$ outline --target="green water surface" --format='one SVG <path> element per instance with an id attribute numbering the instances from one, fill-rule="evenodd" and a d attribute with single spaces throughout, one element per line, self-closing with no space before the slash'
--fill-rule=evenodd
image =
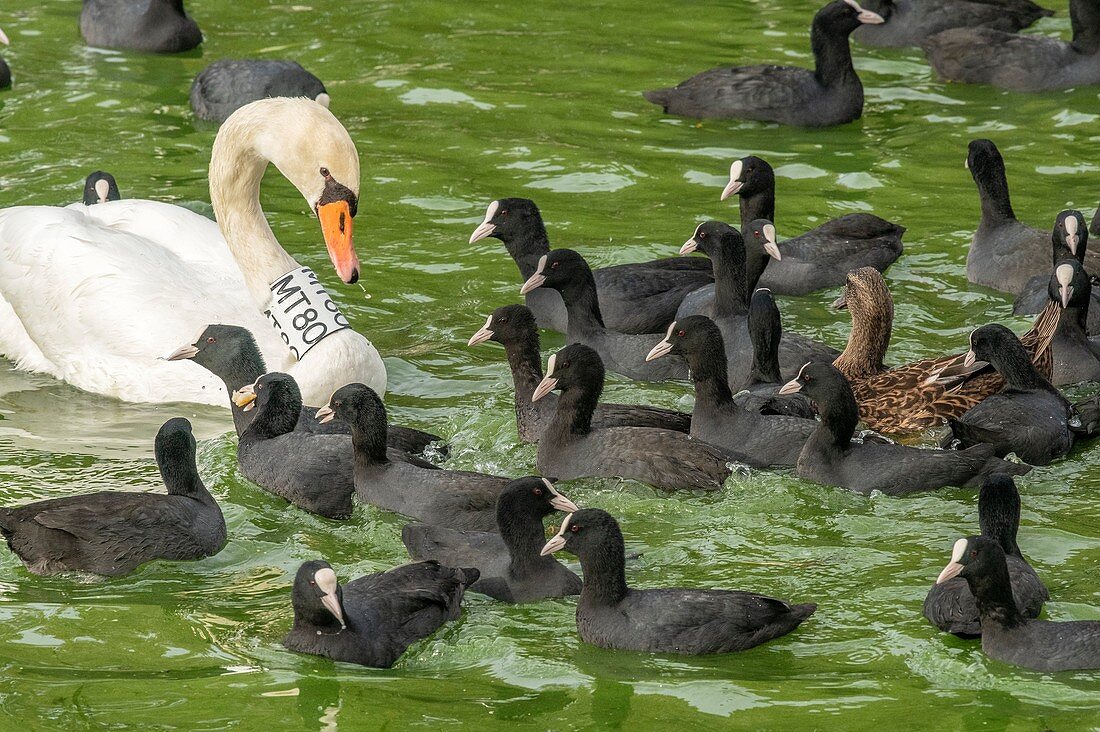
<path id="1" fill-rule="evenodd" d="M 665 117 L 639 94 L 719 63 L 809 63 L 807 28 L 817 3 L 807 0 L 529 2 L 188 0 L 208 40 L 197 52 L 165 58 L 89 49 L 79 39 L 77 1 L 5 0 L 0 12 L 16 87 L 0 94 L 0 206 L 72 203 L 93 168 L 113 171 L 125 196 L 189 203 L 208 201 L 206 170 L 216 127 L 193 121 L 186 99 L 192 77 L 207 64 L 222 57 L 293 58 L 322 78 L 363 159 L 362 198 L 356 232 L 366 290 L 340 285 L 328 262 L 316 224 L 298 193 L 276 173 L 265 179 L 263 202 L 282 244 L 320 274 L 356 328 L 375 342 L 390 368 L 388 403 L 396 421 L 439 432 L 453 445 L 451 465 L 517 476 L 533 472 L 535 451 L 515 439 L 509 376 L 500 347 L 464 345 L 494 307 L 520 300 L 518 271 L 497 240 L 465 243 L 493 198 L 525 195 L 540 203 L 555 246 L 576 246 L 597 265 L 671 255 L 705 218 L 737 219 L 736 202 L 717 201 L 732 158 L 759 153 L 777 167 L 781 238 L 850 211 L 870 210 L 907 226 L 905 255 L 887 274 L 898 307 L 891 362 L 962 350 L 969 329 L 994 319 L 1025 330 L 1005 296 L 967 285 L 963 263 L 979 207 L 964 161 L 970 138 L 991 136 L 1006 155 L 1017 213 L 1026 222 L 1046 227 L 1061 208 L 1095 206 L 1100 110 L 1096 88 L 1028 96 L 937 82 L 917 50 L 855 50 L 868 98 L 863 121 L 827 131 Z M 923 598 L 958 536 L 977 531 L 974 492 L 952 489 L 906 499 L 865 497 L 805 483 L 780 470 L 736 475 L 720 495 L 665 495 L 631 482 L 585 480 L 566 485 L 570 498 L 620 516 L 630 549 L 644 553 L 627 571 L 635 586 L 709 586 L 751 589 L 821 606 L 795 633 L 747 653 L 687 659 L 601 650 L 578 642 L 570 599 L 513 608 L 472 594 L 464 618 L 412 648 L 393 670 L 377 671 L 286 652 L 278 642 L 290 625 L 289 584 L 300 561 L 325 556 L 345 579 L 402 563 L 401 518 L 362 506 L 348 523 L 328 522 L 288 506 L 239 478 L 228 411 L 190 405 L 138 406 L 103 399 L 0 363 L 0 503 L 9 504 L 106 488 L 155 489 L 152 437 L 165 418 L 187 415 L 200 435 L 200 470 L 226 512 L 230 542 L 217 557 L 198 563 L 154 563 L 125 578 L 95 582 L 32 576 L 8 551 L 0 551 L 0 730 L 117 728 L 219 730 L 435 728 L 580 729 L 1100 729 L 1100 673 L 1037 674 L 988 660 L 975 644 L 939 634 L 919 614 Z M 1091 447 L 1020 481 L 1024 504 L 1021 545 L 1051 590 L 1051 619 L 1100 619 L 1099 450 Z M 834 291 L 780 301 L 786 325 L 841 347 L 850 321 L 827 307 Z M 612 377 L 606 398 L 690 408 L 690 393 L 682 386 L 643 387 Z M 1066 0 L 1048 1 L 1059 13 L 1030 32 L 1069 35 Z M 564 345 L 560 335 L 545 336 L 546 350 Z"/>

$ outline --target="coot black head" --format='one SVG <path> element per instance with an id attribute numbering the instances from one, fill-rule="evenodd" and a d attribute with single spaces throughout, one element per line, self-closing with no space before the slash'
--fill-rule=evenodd
<path id="1" fill-rule="evenodd" d="M 1018 338 L 1011 330 L 1000 324 L 987 324 L 973 331 L 970 336 L 970 350 L 965 359 L 964 364 L 968 368 L 978 361 L 984 361 L 992 364 L 1000 371 L 999 364 L 1007 359 L 1030 361 L 1030 356 Z"/>
<path id="2" fill-rule="evenodd" d="M 352 383 L 344 386 L 334 392 L 327 405 L 317 411 L 317 419 L 324 423 L 336 418 L 349 424 L 371 431 L 381 428 L 384 430 L 387 424 L 387 414 L 383 401 L 374 390 L 362 383 Z"/>
<path id="3" fill-rule="evenodd" d="M 1017 488 L 1012 477 L 1005 474 L 995 474 L 986 478 L 980 489 L 978 502 L 980 534 L 998 542 L 1006 554 L 1010 554 L 1023 558 L 1017 543 L 1017 536 L 1021 511 L 1021 499 Z"/>
<path id="4" fill-rule="evenodd" d="M 652 349 L 647 357 L 647 361 L 670 354 L 686 356 L 706 351 L 708 346 L 717 343 L 721 349 L 722 337 L 719 328 L 710 318 L 700 315 L 693 315 L 673 322 L 670 326 L 665 338 Z"/>
<path id="5" fill-rule="evenodd" d="M 533 334 L 536 345 L 538 341 L 538 335 L 536 321 L 532 312 L 527 306 L 517 304 L 498 307 L 486 320 L 485 325 L 470 338 L 468 345 L 472 346 L 492 340 L 505 345 L 522 342 L 531 339 Z"/>
<path id="6" fill-rule="evenodd" d="M 95 171 L 86 178 L 82 202 L 86 205 L 91 205 L 122 199 L 114 176 L 104 171 Z"/>
<path id="7" fill-rule="evenodd" d="M 743 260 L 745 255 L 745 244 L 741 234 L 737 229 L 721 221 L 711 220 L 698 225 L 691 238 L 681 247 L 680 254 L 684 255 L 697 251 L 701 252 L 712 258 L 723 258 L 728 261 Z"/>
<path id="8" fill-rule="evenodd" d="M 797 376 L 782 387 L 778 393 L 784 395 L 802 392 L 815 404 L 824 424 L 829 430 L 833 437 L 837 446 L 843 448 L 849 444 L 859 419 L 858 406 L 850 384 L 843 374 L 831 364 L 824 362 L 809 362 L 802 367 Z"/>
<path id="9" fill-rule="evenodd" d="M 243 386 L 233 393 L 232 398 L 235 404 L 244 411 L 255 411 L 254 419 L 249 429 L 269 438 L 284 434 L 294 430 L 302 410 L 302 399 L 300 390 L 295 380 L 288 373 L 272 372 L 259 377 L 253 384 Z"/>
<path id="10" fill-rule="evenodd" d="M 1005 553 L 998 542 L 985 536 L 973 536 L 957 540 L 953 548 L 951 560 L 936 579 L 938 585 L 956 576 L 960 576 L 966 579 L 981 608 L 983 600 L 1007 592 L 1008 596 L 1008 604 L 1015 612 L 1015 604 L 1011 598 L 1011 588 Z"/>
<path id="11" fill-rule="evenodd" d="M 569 514 L 563 522 L 558 533 L 546 543 L 542 551 L 543 556 L 563 549 L 581 558 L 583 566 L 586 558 L 606 554 L 622 558 L 624 549 L 624 541 L 618 522 L 608 513 L 599 509 L 582 509 Z"/>
<path id="12" fill-rule="evenodd" d="M 775 226 L 770 220 L 759 218 L 748 223 L 741 233 L 745 241 L 746 251 L 752 253 L 763 252 L 777 261 L 781 261 L 782 256 L 777 243 Z"/>
<path id="13" fill-rule="evenodd" d="M 167 360 L 191 359 L 211 372 L 225 379 L 234 374 L 249 374 L 258 366 L 263 371 L 263 357 L 251 332 L 241 326 L 218 324 L 207 325 L 192 343 L 181 347 L 168 356 Z M 229 383 L 230 388 L 237 389 L 244 383 L 235 384 Z"/>
<path id="14" fill-rule="evenodd" d="M 196 460 L 196 442 L 192 433 L 192 425 L 186 418 L 178 417 L 169 420 L 162 425 L 156 436 L 154 448 L 155 456 L 163 481 L 170 494 L 187 494 L 199 481 Z"/>
<path id="15" fill-rule="evenodd" d="M 1057 256 L 1067 254 L 1083 261 L 1087 246 L 1089 232 L 1084 216 L 1079 210 L 1064 210 L 1058 214 L 1052 234 L 1052 239 Z"/>
<path id="16" fill-rule="evenodd" d="M 526 294 L 539 287 L 546 287 L 560 291 L 571 284 L 588 280 L 592 282 L 592 288 L 595 288 L 593 277 L 589 266 L 584 258 L 576 251 L 569 249 L 554 249 L 540 258 L 535 272 L 521 287 L 520 294 Z"/>
<path id="17" fill-rule="evenodd" d="M 815 16 L 813 25 L 815 29 L 822 29 L 838 35 L 847 35 L 863 24 L 877 25 L 883 23 L 884 19 L 876 13 L 862 8 L 856 0 L 836 0 L 821 8 Z"/>
<path id="18" fill-rule="evenodd" d="M 602 360 L 595 350 L 582 344 L 571 344 L 550 356 L 544 378 L 534 393 L 532 400 L 536 401 L 552 390 L 566 391 L 575 390 L 596 394 L 596 399 L 602 390 L 605 376 L 605 370 Z"/>
<path id="19" fill-rule="evenodd" d="M 730 169 L 730 178 L 719 199 L 724 201 L 732 195 L 750 196 L 774 189 L 775 183 L 774 171 L 768 162 L 756 156 L 749 156 L 732 162 Z"/>
<path id="20" fill-rule="evenodd" d="M 568 513 L 578 510 L 577 506 L 555 488 L 550 479 L 534 476 L 528 476 L 511 481 L 497 499 L 497 525 L 502 527 L 513 522 L 524 516 L 536 516 L 541 519 L 557 511 Z"/>
<path id="21" fill-rule="evenodd" d="M 292 591 L 292 603 L 295 615 L 295 627 L 305 626 L 331 632 L 338 632 L 346 627 L 346 621 L 343 610 L 342 591 L 335 573 L 329 564 L 322 560 L 311 560 L 301 565 L 297 572 Z"/>
<path id="22" fill-rule="evenodd" d="M 535 230 L 544 231 L 544 225 L 538 208 L 532 200 L 523 198 L 505 198 L 494 201 L 488 206 L 484 220 L 474 231 L 469 240 L 471 244 L 487 237 L 493 237 L 506 242 L 515 237 Z"/>
<path id="23" fill-rule="evenodd" d="M 1089 276 L 1079 261 L 1075 258 L 1067 258 L 1058 262 L 1055 266 L 1048 285 L 1048 295 L 1051 301 L 1060 303 L 1063 308 L 1087 308 L 1090 302 L 1091 290 L 1091 284 Z"/>

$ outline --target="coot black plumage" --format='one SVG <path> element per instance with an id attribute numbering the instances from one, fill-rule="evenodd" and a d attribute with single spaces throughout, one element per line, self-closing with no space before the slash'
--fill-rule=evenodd
<path id="1" fill-rule="evenodd" d="M 571 512 L 579 510 L 575 504 L 556 490 L 548 479 L 536 477 L 526 477 L 513 480 L 498 498 L 496 512 L 498 533 L 456 530 L 425 524 L 408 524 L 402 530 L 402 540 L 412 558 L 418 560 L 430 559 L 448 564 L 475 567 L 481 578 L 467 589 L 510 603 L 525 603 L 547 598 L 580 594 L 582 584 L 579 577 L 552 557 L 540 553 L 545 541 L 543 518 L 556 511 Z"/>
<path id="2" fill-rule="evenodd" d="M 81 34 L 88 45 L 109 48 L 125 49 L 153 53 L 176 53 L 193 49 L 203 41 L 202 34 L 196 22 L 184 11 L 183 0 L 84 0 L 80 21 Z"/>
<path id="3" fill-rule="evenodd" d="M 731 388 L 739 390 L 749 377 L 753 359 L 753 347 L 748 323 L 749 297 L 756 285 L 747 275 L 746 245 L 738 229 L 719 221 L 707 221 L 697 226 L 693 235 L 680 250 L 684 253 L 698 251 L 707 255 L 713 263 L 715 279 L 714 321 L 722 332 L 728 363 L 728 377 Z M 791 374 L 808 360 L 830 360 L 839 355 L 836 350 L 803 336 L 788 331 L 780 341 L 778 354 L 781 371 Z"/>
<path id="4" fill-rule="evenodd" d="M 1052 244 L 1058 254 L 1054 258 L 1061 259 L 1061 247 L 1066 246 L 1065 240 L 1052 242 L 1052 238 L 1061 236 L 1057 223 L 1065 224 L 1065 218 L 1060 216 L 1052 234 L 1021 223 L 1016 217 L 1011 204 L 1003 157 L 993 142 L 987 139 L 977 139 L 970 142 L 966 164 L 977 186 L 981 207 L 981 217 L 967 255 L 967 278 L 971 282 L 1015 295 L 1023 290 L 1032 276 L 1050 274 Z"/>
<path id="5" fill-rule="evenodd" d="M 12 508 L 0 508 L 0 533 L 30 571 L 42 575 L 63 572 L 82 572 L 106 576 L 123 575 L 152 560 L 196 560 L 217 554 L 226 542 L 226 526 L 219 505 L 202 482 L 196 464 L 196 445 L 188 420 L 174 417 L 162 425 L 155 439 L 155 456 L 167 494 L 108 491 L 41 501 Z"/>
<path id="6" fill-rule="evenodd" d="M 770 263 L 758 283 L 778 294 L 801 295 L 821 289 L 843 285 L 848 271 L 867 265 L 883 272 L 902 255 L 904 227 L 867 213 L 852 213 L 830 220 L 820 226 L 778 244 L 782 258 Z M 775 172 L 768 162 L 756 156 L 749 156 L 731 163 L 730 178 L 720 197 L 722 201 L 735 194 L 740 196 L 739 209 L 742 229 L 747 229 L 755 219 L 776 222 Z"/>
<path id="7" fill-rule="evenodd" d="M 100 203 L 104 203 L 121 199 L 121 195 L 115 179 L 113 175 L 104 171 L 97 170 L 87 176 L 84 187 L 83 196 L 83 204 L 88 206 Z"/>
<path id="8" fill-rule="evenodd" d="M 213 324 L 206 327 L 192 343 L 182 346 L 168 356 L 167 360 L 192 360 L 221 379 L 229 394 L 243 386 L 254 382 L 266 372 L 266 365 L 255 339 L 247 329 L 236 325 Z M 431 444 L 434 452 L 446 456 L 448 449 L 439 436 L 411 428 L 389 424 L 387 432 L 387 444 L 394 449 L 413 455 L 422 454 Z M 316 434 L 350 434 L 351 427 L 335 420 L 322 425 L 316 418 L 316 407 L 302 406 L 294 431 Z M 241 436 L 256 415 L 255 411 L 243 411 L 230 398 L 230 403 L 237 435 Z"/>
<path id="9" fill-rule="evenodd" d="M 1051 344 L 1053 359 L 1052 383 L 1058 385 L 1073 384 L 1086 381 L 1100 382 L 1100 341 L 1089 337 L 1088 323 L 1094 301 L 1094 292 L 1091 281 L 1080 262 L 1070 257 L 1057 263 L 1048 283 L 1048 294 L 1050 298 L 1060 301 L 1064 307 Z"/>
<path id="10" fill-rule="evenodd" d="M 796 378 L 783 387 L 781 393 L 804 392 L 815 404 L 821 417 L 821 424 L 805 445 L 796 465 L 796 474 L 817 483 L 842 487 L 864 494 L 877 490 L 888 495 L 898 495 L 950 486 L 977 487 L 989 475 L 1000 473 L 1022 475 L 1030 471 L 1031 467 L 1006 462 L 994 456 L 994 447 L 982 444 L 962 451 L 929 450 L 893 444 L 852 440 L 859 417 L 856 401 L 849 383 L 837 369 L 827 362 L 806 363 Z"/>
<path id="11" fill-rule="evenodd" d="M 242 386 L 233 393 L 232 398 L 237 407 L 246 412 L 255 412 L 251 422 L 240 433 L 237 455 L 240 472 L 253 483 L 303 509 L 331 519 L 347 519 L 352 513 L 352 497 L 354 493 L 354 457 L 348 435 L 318 435 L 295 430 L 302 408 L 300 391 L 292 376 L 273 371 L 260 377 L 254 383 Z"/>
<path id="12" fill-rule="evenodd" d="M 594 349 L 600 356 L 607 370 L 641 381 L 661 381 L 687 378 L 687 366 L 683 359 L 675 358 L 656 363 L 646 361 L 646 355 L 653 343 L 660 338 L 660 333 L 642 334 L 627 334 L 608 329 L 604 324 L 601 306 L 591 269 L 581 255 L 571 249 L 556 249 L 540 257 L 534 272 L 521 287 L 520 294 L 526 294 L 536 289 L 549 288 L 559 292 L 566 306 L 568 317 L 566 333 L 569 342 L 582 343 Z"/>
<path id="13" fill-rule="evenodd" d="M 877 24 L 885 22 L 878 14 L 864 10 L 853 0 L 835 0 L 822 8 L 814 17 L 810 36 L 815 62 L 815 70 L 787 66 L 765 65 L 715 68 L 698 74 L 673 87 L 644 92 L 645 99 L 661 106 L 666 113 L 699 118 L 741 118 L 804 127 L 826 127 L 848 123 L 861 118 L 864 101 L 863 87 L 853 65 L 848 36 L 862 24 Z"/>
<path id="14" fill-rule="evenodd" d="M 535 402 L 554 389 L 561 392 L 555 414 L 541 436 L 538 447 L 537 466 L 541 474 L 565 480 L 583 477 L 614 477 L 632 479 L 666 490 L 685 489 L 718 490 L 732 471 L 731 462 L 745 462 L 744 457 L 674 431 L 639 427 L 593 428 L 592 415 L 604 386 L 604 368 L 599 356 L 593 349 L 582 344 L 571 344 L 549 358 L 546 375 L 532 397 Z"/>
<path id="15" fill-rule="evenodd" d="M 997 542 L 983 536 L 972 536 L 955 542 L 950 562 L 936 579 L 939 584 L 958 576 L 964 577 L 976 601 L 981 621 L 982 651 L 994 659 L 1029 669 L 1048 672 L 1078 669 L 1100 669 L 1100 621 L 1057 622 L 1027 619 L 1016 607 L 1005 552 Z"/>
<path id="16" fill-rule="evenodd" d="M 871 46 L 896 47 L 919 45 L 926 38 L 951 28 L 985 27 L 1008 32 L 1015 32 L 1027 27 L 1042 17 L 1053 15 L 1053 11 L 1043 8 L 1028 0 L 864 0 L 865 8 L 881 15 L 887 22 L 879 25 L 864 25 L 856 30 L 854 36 L 860 42 Z"/>
<path id="17" fill-rule="evenodd" d="M 1100 83 L 1100 5 L 1094 0 L 1070 0 L 1070 14 L 1073 33 L 1072 42 L 1036 35 L 1022 35 L 986 28 L 955 28 L 932 36 L 921 43 L 930 64 L 944 80 L 988 84 L 1009 90 L 1027 92 L 1070 88 Z"/>
<path id="18" fill-rule="evenodd" d="M 195 77 L 190 92 L 191 107 L 199 119 L 223 123 L 236 109 L 258 100 L 273 97 L 305 97 L 329 107 L 329 96 L 323 82 L 296 62 L 283 60 L 263 60 L 249 59 L 239 60 L 223 59 L 210 64 Z"/>
<path id="19" fill-rule="evenodd" d="M 757 467 L 794 465 L 804 444 L 817 428 L 816 421 L 797 417 L 769 416 L 750 411 L 735 403 L 728 382 L 725 351 L 720 330 L 712 321 L 703 316 L 692 316 L 671 325 L 667 337 L 649 353 L 649 358 L 658 358 L 670 354 L 686 357 L 695 389 L 695 402 L 692 418 L 691 436 L 745 456 L 750 465 Z"/>
<path id="20" fill-rule="evenodd" d="M 545 426 L 549 423 L 556 409 L 558 396 L 549 393 L 534 403 L 531 398 L 543 376 L 540 358 L 540 340 L 534 313 L 525 305 L 508 305 L 496 309 L 487 319 L 485 325 L 470 338 L 468 345 L 472 346 L 489 341 L 501 343 L 505 348 L 512 374 L 514 390 L 514 404 L 518 433 L 523 442 L 536 443 Z M 598 427 L 625 426 L 654 427 L 684 432 L 690 431 L 691 414 L 649 406 L 599 403 L 593 415 L 593 426 Z"/>
<path id="21" fill-rule="evenodd" d="M 411 644 L 431 635 L 445 623 L 461 616 L 461 604 L 466 588 L 478 579 L 478 570 L 450 568 L 431 561 L 403 565 L 387 571 L 361 577 L 341 586 L 331 566 L 323 560 L 313 560 L 300 565 L 292 589 L 294 624 L 282 643 L 290 650 L 377 668 L 390 668 Z"/>
<path id="22" fill-rule="evenodd" d="M 1089 256 L 1088 244 L 1089 234 L 1083 215 L 1077 210 L 1061 211 L 1057 217 L 1051 237 L 1052 264 L 1056 267 L 1061 261 L 1073 258 L 1083 264 L 1088 260 L 1086 267 L 1100 267 L 1100 256 L 1094 252 Z M 1046 305 L 1052 282 L 1050 269 L 1048 267 L 1030 278 L 1014 302 L 1013 314 L 1020 315 L 1037 313 Z M 1086 332 L 1100 333 L 1100 290 L 1092 293 L 1086 315 Z"/>
<path id="23" fill-rule="evenodd" d="M 1050 599 L 1048 590 L 1022 555 L 1017 542 L 1021 508 L 1020 495 L 1011 477 L 996 474 L 986 479 L 979 490 L 978 511 L 981 535 L 998 543 L 1006 554 L 1011 586 L 1017 609 L 1026 617 L 1037 618 L 1044 603 Z M 923 614 L 933 625 L 943 631 L 970 638 L 981 636 L 981 625 L 977 604 L 964 579 L 956 577 L 933 585 L 924 601 Z"/>
<path id="24" fill-rule="evenodd" d="M 782 378 L 778 353 L 782 337 L 782 327 L 780 313 L 771 292 L 765 288 L 758 288 L 750 299 L 748 319 L 749 334 L 753 349 L 753 361 L 748 380 L 741 392 L 734 394 L 734 402 L 752 411 L 761 413 L 815 419 L 816 415 L 810 402 L 803 394 L 779 395 L 778 391 L 784 383 Z"/>
<path id="25" fill-rule="evenodd" d="M 745 291 L 752 292 L 771 261 L 781 261 L 782 257 L 776 241 L 776 231 L 774 225 L 766 219 L 758 219 L 744 225 L 740 233 L 744 239 L 745 263 Z M 677 311 L 676 319 L 682 319 L 692 315 L 703 315 L 711 319 L 715 317 L 714 295 L 715 285 L 711 284 L 698 289 L 685 297 Z M 680 249 L 691 252 L 699 249 L 698 244 L 693 238 Z"/>
<path id="26" fill-rule="evenodd" d="M 633 264 L 626 264 L 594 269 L 593 275 L 606 327 L 625 333 L 649 333 L 661 330 L 671 321 L 681 300 L 688 294 L 712 281 L 710 263 L 689 257 L 674 257 Z M 484 220 L 470 236 L 470 244 L 488 237 L 499 239 L 505 246 L 525 281 L 533 275 L 541 257 L 550 252 L 549 240 L 541 214 L 533 201 L 522 198 L 507 198 L 490 202 Z M 526 304 L 534 312 L 540 327 L 566 333 L 568 323 L 565 305 L 559 293 L 550 289 L 537 289 L 526 294 Z"/>
<path id="27" fill-rule="evenodd" d="M 947 441 L 957 440 L 963 448 L 986 443 L 994 447 L 997 455 L 1002 457 L 1011 452 L 1029 464 L 1045 465 L 1068 454 L 1074 440 L 1068 424 L 1072 416 L 1070 405 L 1057 389 L 1039 374 L 1024 347 L 1011 331 L 999 324 L 989 324 L 976 329 L 970 336 L 971 348 L 963 365 L 969 369 L 977 361 L 987 362 L 1004 378 L 1005 386 L 1001 391 L 985 399 L 957 419 L 949 421 L 951 435 Z"/>
<path id="28" fill-rule="evenodd" d="M 393 459 L 386 451 L 387 420 L 385 408 L 379 396 L 367 386 L 356 382 L 338 389 L 316 415 L 322 422 L 337 418 L 351 425 L 354 451 L 354 478 L 355 491 L 360 500 L 423 522 L 455 528 L 491 531 L 496 529 L 495 509 L 498 496 L 509 483 L 509 479 L 475 472 L 431 469 Z"/>
<path id="29" fill-rule="evenodd" d="M 0 89 L 6 89 L 11 87 L 12 83 L 12 77 L 10 67 L 3 58 L 0 58 Z M 0 28 L 0 44 L 9 45 L 10 42 L 6 34 Z"/>
<path id="30" fill-rule="evenodd" d="M 563 549 L 578 556 L 585 580 L 576 611 L 577 633 L 583 641 L 602 648 L 695 655 L 743 651 L 791 632 L 816 610 L 816 604 L 795 604 L 753 593 L 731 590 L 669 588 L 640 590 L 629 588 L 625 577 L 624 540 L 618 523 L 607 513 L 598 509 L 583 509 L 567 516 L 558 534 L 546 543 L 542 553 L 549 554 Z"/>

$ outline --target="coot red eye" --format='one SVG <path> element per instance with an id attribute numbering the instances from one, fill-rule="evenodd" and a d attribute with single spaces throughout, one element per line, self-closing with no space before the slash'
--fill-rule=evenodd
<path id="1" fill-rule="evenodd" d="M 680 337 L 684 337 L 685 335 L 685 331 L 683 330 L 679 330 L 677 334 Z"/>
<path id="2" fill-rule="evenodd" d="M 508 212 L 508 210 L 506 209 L 499 212 L 499 215 L 503 217 L 503 216 L 507 216 Z"/>
<path id="3" fill-rule="evenodd" d="M 571 532 L 576 533 L 582 528 L 578 525 L 572 525 L 570 528 Z"/>
<path id="4" fill-rule="evenodd" d="M 205 340 L 208 344 L 212 344 L 216 342 L 216 339 L 213 337 L 209 337 Z"/>
<path id="5" fill-rule="evenodd" d="M 701 239 L 706 238 L 706 232 L 700 232 L 699 234 L 699 238 Z"/>
<path id="6" fill-rule="evenodd" d="M 551 268 L 558 268 L 559 264 L 559 262 L 554 262 L 551 264 Z"/>
<path id="7" fill-rule="evenodd" d="M 330 172 L 327 168 L 323 167 L 321 168 L 320 169 L 320 173 L 323 177 L 327 178 L 330 177 Z"/>
<path id="8" fill-rule="evenodd" d="M 542 488 L 537 487 L 532 490 L 536 496 L 540 496 L 544 493 L 543 492 Z"/>

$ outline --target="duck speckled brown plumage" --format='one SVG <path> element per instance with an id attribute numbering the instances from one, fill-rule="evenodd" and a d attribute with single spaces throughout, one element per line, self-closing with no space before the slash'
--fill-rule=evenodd
<path id="1" fill-rule="evenodd" d="M 849 309 L 852 319 L 852 328 L 847 346 L 833 364 L 851 382 L 859 407 L 860 419 L 873 430 L 892 433 L 911 432 L 941 426 L 946 419 L 957 418 L 981 401 L 1003 388 L 1003 380 L 993 369 L 963 370 L 962 365 L 965 354 L 926 359 L 892 369 L 885 367 L 884 360 L 890 341 L 894 309 L 891 295 L 881 274 L 873 268 L 867 267 L 849 272 L 843 296 L 834 306 Z M 1059 303 L 1049 301 L 1036 319 L 1032 328 L 1020 338 L 1039 372 L 1049 381 L 1053 363 L 1050 346 L 1061 312 Z"/>

